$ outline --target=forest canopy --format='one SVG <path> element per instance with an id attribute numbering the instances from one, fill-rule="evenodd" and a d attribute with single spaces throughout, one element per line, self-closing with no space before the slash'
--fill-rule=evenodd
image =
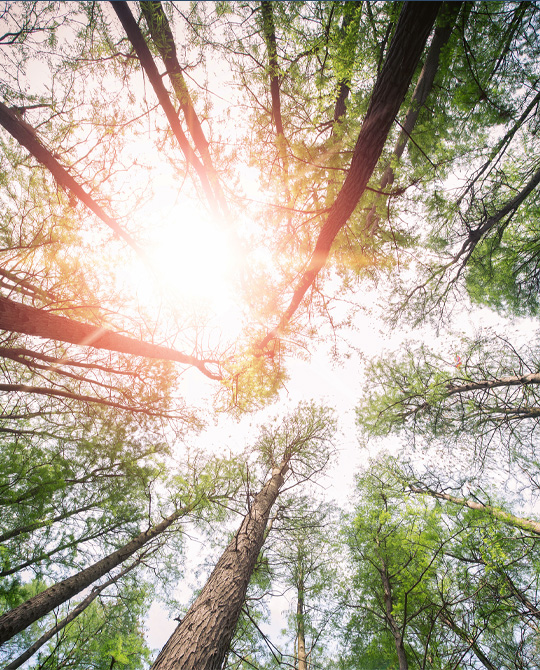
<path id="1" fill-rule="evenodd" d="M 537 344 L 540 278 L 540 8 L 536 2 L 237 1 L 229 2 L 4 2 L 0 7 L 0 506 L 0 659 L 7 668 L 89 668 L 365 670 L 374 669 L 532 670 L 540 668 L 540 554 L 538 422 L 540 418 L 540 356 Z M 299 379 L 300 364 L 340 387 L 340 395 Z M 353 407 L 356 418 L 355 446 L 348 446 L 343 427 Z M 156 649 L 153 641 L 160 626 L 167 635 Z M 217 425 L 219 446 L 209 437 Z"/>

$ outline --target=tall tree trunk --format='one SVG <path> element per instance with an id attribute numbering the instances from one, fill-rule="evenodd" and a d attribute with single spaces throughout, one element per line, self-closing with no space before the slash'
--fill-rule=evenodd
<path id="1" fill-rule="evenodd" d="M 25 651 L 7 665 L 2 670 L 15 670 L 21 666 L 24 662 L 30 658 L 45 644 L 83 612 L 106 588 L 113 584 L 139 564 L 141 559 L 139 558 L 132 564 L 118 574 L 92 590 L 90 594 L 73 609 L 67 616 L 52 627 Z"/>
<path id="2" fill-rule="evenodd" d="M 392 162 L 400 160 L 417 121 L 419 115 L 432 89 L 439 66 L 439 62 L 442 49 L 447 43 L 451 35 L 463 2 L 444 2 L 440 13 L 442 17 L 441 23 L 437 26 L 415 89 L 399 136 L 393 151 L 392 156 L 381 178 L 380 185 L 381 191 L 394 183 L 394 174 Z M 378 224 L 377 208 L 381 196 L 378 196 L 368 215 L 366 226 L 369 232 L 373 232 Z"/>
<path id="3" fill-rule="evenodd" d="M 120 565 L 137 551 L 168 528 L 178 519 L 193 509 L 191 505 L 178 510 L 158 524 L 144 532 L 114 552 L 89 567 L 66 579 L 57 583 L 11 610 L 0 617 L 0 644 L 2 644 L 57 607 L 72 598 L 111 570 Z"/>
<path id="4" fill-rule="evenodd" d="M 403 154 L 409 138 L 416 124 L 420 112 L 433 88 L 434 81 L 439 67 L 439 62 L 442 49 L 447 43 L 451 35 L 463 2 L 445 2 L 441 9 L 442 22 L 435 29 L 433 39 L 429 48 L 425 61 L 412 97 L 411 103 L 393 152 L 394 159 L 399 160 Z M 381 180 L 381 189 L 393 183 L 394 177 L 392 166 L 389 164 Z"/>
<path id="5" fill-rule="evenodd" d="M 358 30 L 359 18 L 362 2 L 361 0 L 356 0 L 344 3 L 342 23 L 339 32 L 339 37 L 342 43 L 342 48 L 344 52 L 343 59 L 341 66 L 345 71 L 338 84 L 338 94 L 335 102 L 332 133 L 334 133 L 337 124 L 341 123 L 346 113 L 346 101 L 350 92 L 350 88 L 352 69 L 356 53 L 359 35 Z M 347 39 L 349 36 L 349 31 L 355 31 L 351 39 Z"/>
<path id="6" fill-rule="evenodd" d="M 280 89 L 279 84 L 279 68 L 277 58 L 277 45 L 273 15 L 272 3 L 268 0 L 261 0 L 261 8 L 263 19 L 263 28 L 264 36 L 267 46 L 269 65 L 270 83 L 270 87 L 272 106 L 272 116 L 275 126 L 278 146 L 280 142 L 280 136 L 284 137 L 281 109 Z"/>
<path id="7" fill-rule="evenodd" d="M 245 598 L 246 591 L 259 553 L 263 543 L 270 510 L 278 495 L 288 468 L 289 457 L 273 470 L 271 478 L 254 498 L 250 509 L 233 539 L 225 550 L 201 592 L 155 661 L 152 670 L 220 670 L 229 647 Z"/>
<path id="8" fill-rule="evenodd" d="M 297 646 L 298 670 L 307 670 L 307 660 L 305 644 L 305 631 L 304 608 L 304 579 L 302 570 L 299 577 L 297 596 L 297 617 L 296 621 L 297 625 Z"/>
<path id="9" fill-rule="evenodd" d="M 351 215 L 364 191 L 385 145 L 388 134 L 406 94 L 440 6 L 441 2 L 405 2 L 382 70 L 375 84 L 369 106 L 354 150 L 350 168 L 344 183 L 323 225 L 310 260 L 277 327 L 268 333 L 258 345 L 263 350 L 271 340 L 279 337 L 281 332 L 287 325 L 319 272 L 325 265 L 334 239 Z"/>
<path id="10" fill-rule="evenodd" d="M 393 614 L 393 605 L 391 585 L 387 567 L 381 558 L 381 567 L 379 571 L 383 585 L 385 612 L 385 617 L 394 639 L 399 665 L 399 670 L 408 670 L 408 662 L 405 652 L 403 635 L 402 630 L 395 618 Z"/>
<path id="11" fill-rule="evenodd" d="M 185 121 L 196 148 L 200 155 L 212 187 L 224 214 L 228 215 L 226 200 L 210 155 L 209 145 L 194 107 L 178 58 L 172 31 L 160 1 L 140 1 L 140 7 L 149 29 L 152 40 L 162 59 L 174 91 L 184 115 Z"/>
<path id="12" fill-rule="evenodd" d="M 204 374 L 212 379 L 221 379 L 221 375 L 210 372 L 207 368 L 205 362 L 167 347 L 144 342 L 115 333 L 104 328 L 79 322 L 66 317 L 55 315 L 40 309 L 25 305 L 0 296 L 0 330 L 21 333 L 58 341 L 139 356 L 147 358 L 179 362 L 197 367 Z"/>
<path id="13" fill-rule="evenodd" d="M 272 117 L 274 122 L 276 134 L 276 144 L 281 161 L 283 172 L 283 184 L 287 207 L 291 207 L 291 197 L 289 185 L 289 167 L 287 149 L 282 120 L 279 75 L 279 68 L 277 56 L 277 44 L 273 14 L 273 3 L 268 0 L 261 0 L 261 9 L 263 20 L 263 31 L 267 48 L 269 67 L 271 100 L 272 108 Z M 292 214 L 289 214 L 289 227 L 291 224 L 291 218 Z"/>
<path id="14" fill-rule="evenodd" d="M 192 165 L 197 173 L 210 206 L 214 213 L 219 214 L 214 201 L 214 196 L 205 167 L 195 153 L 183 131 L 180 122 L 149 49 L 137 23 L 126 1 L 114 0 L 111 4 L 136 52 L 142 67 L 150 82 L 180 147 L 188 163 Z"/>

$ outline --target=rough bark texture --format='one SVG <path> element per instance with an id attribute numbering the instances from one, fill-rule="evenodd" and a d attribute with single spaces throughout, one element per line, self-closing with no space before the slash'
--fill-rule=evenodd
<path id="1" fill-rule="evenodd" d="M 121 564 L 151 540 L 166 530 L 179 518 L 188 512 L 190 508 L 182 508 L 171 515 L 155 526 L 142 533 L 119 549 L 89 567 L 70 577 L 52 586 L 1 616 L 0 621 L 0 644 L 2 644 L 54 609 L 79 593 L 107 573 Z"/>
<path id="2" fill-rule="evenodd" d="M 220 670 L 227 652 L 243 605 L 248 584 L 258 555 L 263 544 L 269 514 L 283 483 L 288 464 L 288 459 L 274 469 L 271 478 L 253 500 L 251 507 L 234 538 L 225 550 L 201 592 L 167 643 L 161 651 L 153 666 L 153 670 Z"/>
<path id="3" fill-rule="evenodd" d="M 415 493 L 431 495 L 429 496 L 448 501 L 461 506 L 484 512 L 506 523 L 524 530 L 540 535 L 540 522 L 526 518 L 518 517 L 499 508 L 489 505 L 485 505 L 476 501 L 463 498 L 425 488 L 409 485 L 409 489 Z"/>
<path id="4" fill-rule="evenodd" d="M 181 124 L 147 45 L 126 1 L 114 0 L 111 4 L 136 52 L 140 62 L 152 86 L 160 104 L 168 120 L 170 126 L 187 161 L 193 166 L 198 175 L 208 200 L 209 204 L 216 213 L 214 197 L 205 168 L 193 150 L 182 129 Z"/>
<path id="5" fill-rule="evenodd" d="M 127 337 L 99 327 L 83 323 L 64 317 L 55 315 L 42 310 L 15 302 L 0 296 L 0 330 L 27 334 L 53 340 L 128 354 L 155 359 L 173 361 L 195 366 L 208 377 L 212 379 L 221 379 L 220 375 L 212 373 L 206 368 L 205 363 L 193 357 L 163 346 L 151 344 Z"/>
<path id="6" fill-rule="evenodd" d="M 443 23 L 436 27 L 425 61 L 412 97 L 411 103 L 393 152 L 393 156 L 397 161 L 401 158 L 410 136 L 416 124 L 420 112 L 432 90 L 436 74 L 438 70 L 441 51 L 448 41 L 451 35 L 458 15 L 463 2 L 448 2 L 443 4 L 441 12 L 445 11 Z M 380 186 L 382 190 L 393 183 L 394 175 L 392 167 L 388 165 L 381 180 Z"/>
<path id="7" fill-rule="evenodd" d="M 404 99 L 440 6 L 441 2 L 405 2 L 384 66 L 375 84 L 368 109 L 354 151 L 349 172 L 321 230 L 309 264 L 302 276 L 290 302 L 276 329 L 267 334 L 259 345 L 262 349 L 284 329 L 299 306 L 306 293 L 325 264 L 335 237 L 350 217 L 363 193 L 380 156 L 396 115 Z"/>

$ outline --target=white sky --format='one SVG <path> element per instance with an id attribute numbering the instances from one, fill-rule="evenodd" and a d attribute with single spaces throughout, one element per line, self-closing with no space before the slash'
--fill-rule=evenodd
<path id="1" fill-rule="evenodd" d="M 216 311 L 216 317 L 232 339 L 239 320 L 238 309 L 228 290 L 227 277 L 231 270 L 231 261 L 223 251 L 230 243 L 219 224 L 185 198 L 178 199 L 178 184 L 175 172 L 157 169 L 153 176 L 160 185 L 153 200 L 146 203 L 137 214 L 142 221 L 155 220 L 155 245 L 147 250 L 160 268 L 164 282 L 181 290 L 187 286 L 197 287 L 191 298 L 208 300 Z M 346 363 L 337 366 L 332 363 L 324 346 L 312 352 L 310 361 L 292 360 L 287 362 L 290 377 L 277 402 L 267 409 L 239 423 L 223 415 L 198 438 L 197 442 L 210 450 L 230 447 L 233 452 L 243 450 L 256 431 L 252 425 L 278 413 L 285 414 L 301 401 L 314 400 L 335 408 L 339 417 L 339 433 L 336 441 L 340 454 L 325 482 L 327 499 L 344 506 L 352 490 L 353 476 L 370 455 L 358 448 L 355 424 L 355 407 L 361 394 L 363 382 L 363 364 L 354 353 Z M 359 349 L 369 358 L 398 347 L 407 334 L 404 330 L 389 332 L 388 327 L 364 311 L 356 316 L 357 331 L 349 334 L 351 344 Z M 153 605 L 148 620 L 148 639 L 151 647 L 160 649 L 176 626 L 158 605 Z M 186 399 L 197 404 L 208 404 L 215 387 L 196 370 L 189 370 L 183 377 L 182 384 Z M 209 88 L 221 94 L 213 98 L 215 116 L 221 116 L 233 97 L 232 91 L 223 95 L 222 80 L 230 80 L 230 74 L 223 64 L 213 63 L 209 70 Z M 151 302 L 153 288 L 135 264 L 118 267 L 118 275 L 145 302 Z M 486 309 L 471 315 L 463 314 L 453 325 L 454 329 L 470 332 L 480 324 L 498 326 L 501 320 Z M 195 584 L 193 573 L 201 559 L 193 544 L 185 584 L 178 589 L 179 596 L 186 603 Z M 244 192 L 248 197 L 264 200 L 266 195 L 259 193 L 250 167 L 241 171 Z M 285 603 L 277 601 L 271 604 L 272 616 L 270 626 L 273 636 L 283 625 L 282 611 Z M 43 63 L 29 66 L 28 81 L 45 84 Z M 142 138 L 132 151 L 149 153 Z M 443 338 L 432 342 L 444 348 L 447 344 Z M 190 69 L 189 75 L 196 81 L 199 72 Z M 138 96 L 143 89 L 135 87 L 133 91 Z M 367 300 L 367 296 L 359 293 L 358 299 Z M 156 202 L 160 213 L 156 215 Z"/>

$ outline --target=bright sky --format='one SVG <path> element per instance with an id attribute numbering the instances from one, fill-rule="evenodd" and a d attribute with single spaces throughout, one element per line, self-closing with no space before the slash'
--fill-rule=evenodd
<path id="1" fill-rule="evenodd" d="M 130 146 L 129 153 L 152 165 L 151 184 L 154 194 L 141 203 L 134 214 L 134 228 L 140 224 L 152 234 L 145 248 L 170 299 L 192 310 L 202 310 L 211 317 L 210 323 L 233 341 L 240 328 L 242 315 L 233 286 L 235 272 L 243 261 L 223 222 L 213 218 L 207 208 L 180 194 L 178 172 L 158 155 L 148 137 L 142 136 Z M 256 432 L 255 425 L 276 414 L 285 414 L 301 401 L 314 400 L 336 408 L 340 422 L 337 443 L 339 455 L 325 482 L 325 498 L 346 505 L 354 475 L 370 455 L 357 446 L 354 409 L 363 386 L 363 364 L 356 354 L 340 365 L 333 365 L 326 347 L 322 346 L 312 351 L 310 361 L 292 360 L 287 363 L 290 377 L 275 404 L 240 423 L 224 415 L 197 439 L 197 443 L 212 451 L 227 448 L 235 452 L 243 449 Z M 358 312 L 354 330 L 349 332 L 350 343 L 369 358 L 399 347 L 407 333 L 403 331 L 392 332 L 368 312 Z M 152 306 L 156 301 L 156 288 L 138 259 L 131 258 L 115 269 L 119 282 L 130 293 L 136 294 L 143 305 Z M 204 378 L 199 371 L 191 369 L 182 376 L 182 387 L 187 401 L 203 406 L 209 404 L 216 385 Z M 148 624 L 150 645 L 158 650 L 163 646 L 177 622 L 167 620 L 165 612 L 156 605 L 151 610 Z M 211 116 L 224 118 L 223 114 L 229 103 L 222 95 L 222 83 L 232 77 L 223 63 L 220 69 L 215 62 L 209 70 L 209 90 L 221 93 L 211 96 L 214 106 Z M 245 197 L 264 202 L 268 197 L 259 190 L 251 167 L 238 170 Z M 271 630 L 275 633 L 283 626 L 283 602 L 277 601 L 272 604 Z M 478 316 L 472 317 L 463 314 L 453 325 L 456 330 L 472 331 L 478 322 Z M 177 594 L 186 603 L 191 594 L 191 587 L 201 586 L 189 575 Z M 31 83 L 43 82 L 44 68 L 39 64 L 28 68 L 28 78 Z M 234 136 L 237 119 L 232 116 L 229 126 L 221 125 L 220 134 Z M 482 324 L 499 325 L 500 319 L 483 309 Z M 355 299 L 371 304 L 376 296 L 358 292 Z M 129 186 L 134 189 L 146 179 L 143 170 Z M 188 72 L 195 82 L 204 78 L 195 68 Z M 137 96 L 145 95 L 142 84 L 131 91 Z M 194 569 L 199 557 L 192 553 L 189 561 Z M 244 218 L 236 223 L 248 227 L 255 224 Z M 441 347 L 447 346 L 444 340 L 438 340 Z"/>

